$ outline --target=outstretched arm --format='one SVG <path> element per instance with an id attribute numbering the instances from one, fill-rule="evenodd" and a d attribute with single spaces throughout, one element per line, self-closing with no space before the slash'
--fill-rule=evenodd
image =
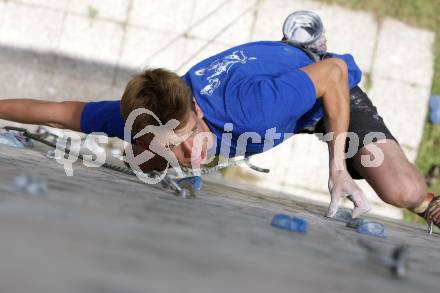
<path id="1" fill-rule="evenodd" d="M 303 68 L 302 69 L 311 79 L 315 87 L 317 97 L 322 97 L 322 101 L 325 113 L 325 120 L 328 131 L 333 133 L 333 139 L 328 143 L 329 151 L 329 190 L 331 194 L 331 201 L 328 212 L 328 216 L 333 217 L 338 209 L 339 199 L 347 194 L 354 203 L 353 217 L 357 217 L 371 209 L 362 191 L 350 176 L 347 170 L 345 160 L 345 145 L 349 122 L 349 94 L 348 73 L 347 66 L 344 61 L 334 58 L 330 58 Z"/>
<path id="2" fill-rule="evenodd" d="M 44 101 L 28 99 L 8 99 L 4 100 L 0 100 L 0 119 L 3 119 L 26 124 L 36 124 L 77 131 L 81 131 L 80 126 L 81 114 L 85 104 L 84 102 L 73 101 L 57 102 Z"/>

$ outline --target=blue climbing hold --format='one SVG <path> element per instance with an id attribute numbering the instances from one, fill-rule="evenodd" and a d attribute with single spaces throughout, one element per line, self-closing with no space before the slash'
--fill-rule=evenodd
<path id="1" fill-rule="evenodd" d="M 440 124 L 440 96 L 432 96 L 429 101 L 430 115 L 429 114 L 430 120 L 433 124 Z"/>
<path id="2" fill-rule="evenodd" d="M 276 214 L 272 219 L 271 225 L 275 227 L 281 229 L 288 230 L 290 229 L 290 225 L 291 217 L 287 215 L 283 214 Z"/>
<path id="3" fill-rule="evenodd" d="M 308 225 L 307 221 L 303 219 L 295 217 L 292 217 L 290 224 L 290 231 L 299 233 L 306 234 L 307 233 Z"/>
<path id="4" fill-rule="evenodd" d="M 308 225 L 307 221 L 303 219 L 296 217 L 291 217 L 285 214 L 276 214 L 272 219 L 271 225 L 277 228 L 303 234 L 307 233 Z"/>
<path id="5" fill-rule="evenodd" d="M 192 188 L 196 191 L 200 191 L 202 187 L 202 180 L 201 176 L 191 176 L 193 177 L 189 177 L 178 180 L 177 183 L 180 185 L 178 186 L 182 186 L 190 184 Z"/>
<path id="6" fill-rule="evenodd" d="M 360 225 L 359 226 L 356 231 L 361 234 L 377 237 L 382 238 L 386 238 L 385 233 L 384 235 L 385 230 L 384 226 L 382 224 L 373 222 L 367 222 Z"/>

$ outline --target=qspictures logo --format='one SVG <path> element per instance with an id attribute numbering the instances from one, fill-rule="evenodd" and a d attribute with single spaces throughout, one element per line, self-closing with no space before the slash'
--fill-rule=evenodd
<path id="1" fill-rule="evenodd" d="M 177 119 L 172 119 L 163 124 L 156 114 L 148 109 L 140 108 L 131 112 L 126 121 L 124 129 L 124 141 L 129 142 L 137 141 L 148 133 L 151 138 L 148 149 L 136 154 L 131 147 L 125 148 L 125 155 L 122 159 L 132 170 L 138 179 L 148 184 L 157 184 L 165 177 L 170 167 L 180 176 L 184 175 L 175 151 L 167 146 L 171 144 L 177 145 L 188 139 L 192 140 L 191 158 L 195 158 L 206 138 L 213 134 L 209 132 L 200 132 L 195 135 L 192 131 L 180 136 L 175 133 L 180 123 Z M 101 167 L 106 161 L 106 152 L 98 152 L 89 148 L 90 154 L 81 154 L 81 147 L 93 144 L 108 144 L 108 137 L 102 133 L 90 133 L 82 142 L 80 134 L 70 132 L 58 139 L 56 144 L 55 157 L 56 161 L 62 165 L 67 176 L 73 176 L 73 165 L 82 155 L 84 166 L 89 167 Z M 274 148 L 274 140 L 283 137 L 288 140 L 294 133 L 278 133 L 275 128 L 267 129 L 263 136 L 255 132 L 242 132 L 236 140 L 232 142 L 232 133 L 235 126 L 231 123 L 225 123 L 221 139 L 214 139 L 212 149 L 217 149 L 217 145 L 220 144 L 219 151 L 222 156 L 227 158 L 231 157 L 231 145 L 235 146 L 234 156 L 244 156 L 249 143 L 258 143 L 263 145 L 263 152 Z M 361 155 L 361 164 L 365 167 L 378 167 L 384 162 L 384 155 L 382 151 L 376 144 L 385 141 L 386 137 L 384 133 L 378 132 L 370 132 L 363 138 L 363 144 L 373 156 Z M 335 144 L 346 144 L 345 159 L 351 158 L 359 151 L 360 139 L 356 133 L 350 132 L 344 133 L 335 138 L 333 132 L 325 133 L 317 133 L 318 138 L 326 143 L 335 140 Z M 155 172 L 156 176 L 150 176 L 142 171 L 142 166 L 150 161 L 156 154 L 166 161 L 166 167 L 160 172 Z M 140 115 L 150 115 L 156 121 L 156 125 L 148 125 L 137 133 L 133 134 L 133 126 L 136 119 L 141 119 Z M 215 157 L 208 158 L 207 163 Z M 191 161 L 192 166 L 198 165 Z"/>

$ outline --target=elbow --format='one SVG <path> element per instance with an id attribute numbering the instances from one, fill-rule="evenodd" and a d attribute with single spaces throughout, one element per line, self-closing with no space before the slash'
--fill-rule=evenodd
<path id="1" fill-rule="evenodd" d="M 332 64 L 332 69 L 328 78 L 331 83 L 336 83 L 347 82 L 348 80 L 348 67 L 346 63 L 341 59 L 337 58 L 328 58 L 330 59 L 325 59 Z"/>
<path id="2" fill-rule="evenodd" d="M 348 84 L 348 68 L 346 64 L 343 60 L 336 58 L 326 59 L 324 62 L 328 62 L 330 70 L 327 71 L 326 78 L 321 89 L 321 91 L 325 94 L 322 96 L 323 100 L 333 99 L 341 96 L 341 90 L 347 88 Z"/>
<path id="3" fill-rule="evenodd" d="M 56 127 L 63 129 L 68 129 L 76 131 L 81 131 L 80 122 L 82 113 L 85 103 L 82 102 L 70 101 L 59 102 L 59 115 L 60 115 L 55 124 L 59 126 Z"/>

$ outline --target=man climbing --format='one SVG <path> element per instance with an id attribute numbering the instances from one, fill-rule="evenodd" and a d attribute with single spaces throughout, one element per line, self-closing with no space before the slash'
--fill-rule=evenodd
<path id="1" fill-rule="evenodd" d="M 366 179 L 382 200 L 397 207 L 406 208 L 427 220 L 430 224 L 435 223 L 438 227 L 440 223 L 440 197 L 426 191 L 427 187 L 423 177 L 413 164 L 408 161 L 397 141 L 388 129 L 369 98 L 357 85 L 350 92 L 350 119 L 349 132 L 358 134 L 360 144 L 355 155 L 348 159 L 348 168 L 354 179 Z M 283 40 L 306 53 L 310 58 L 316 62 L 332 56 L 327 51 L 325 32 L 321 19 L 316 13 L 309 11 L 298 11 L 288 16 L 283 25 Z M 362 157 L 374 158 L 376 155 L 374 150 L 377 146 L 380 150 L 384 160 L 379 166 L 367 167 L 362 162 Z M 383 139 L 370 144 L 362 143 L 364 138 L 373 133 L 380 133 L 384 135 Z M 321 120 L 312 129 L 305 129 L 303 133 L 316 133 L 327 132 L 323 124 Z"/>
<path id="2" fill-rule="evenodd" d="M 143 108 L 153 112 L 164 124 L 173 119 L 179 122 L 167 139 L 163 140 L 162 151 L 167 152 L 167 156 L 159 153 L 142 165 L 143 170 L 161 169 L 167 163 L 162 159 L 172 154 L 182 166 L 200 167 L 213 153 L 231 157 L 241 154 L 250 155 L 263 152 L 282 142 L 293 134 L 322 132 L 327 134 L 329 157 L 329 190 L 332 198 L 327 215 L 332 216 L 336 213 L 340 198 L 347 195 L 354 203 L 353 217 L 358 216 L 368 211 L 369 206 L 361 190 L 352 178 L 365 178 L 383 200 L 395 206 L 409 209 L 440 226 L 440 199 L 427 192 L 423 177 L 408 160 L 367 96 L 357 85 L 361 79 L 361 72 L 351 55 L 324 54 L 325 46 L 323 31 L 316 30 L 316 22 L 320 18 L 314 15 L 312 19 L 302 16 L 305 20 L 301 34 L 306 39 L 299 42 L 287 34 L 284 41 L 271 41 L 248 43 L 227 50 L 204 60 L 194 66 L 182 77 L 163 69 L 149 69 L 130 80 L 120 101 L 84 102 L 56 102 L 25 100 L 0 100 L 0 118 L 25 123 L 41 124 L 85 132 L 104 132 L 108 135 L 124 138 L 124 123 L 133 111 Z M 131 121 L 133 133 L 138 133 L 150 125 L 158 125 L 151 116 L 143 114 Z M 347 131 L 355 133 L 360 143 L 352 157 L 346 160 Z M 133 145 L 136 154 L 148 150 L 153 137 L 147 133 L 136 139 Z M 373 159 L 377 156 L 384 156 L 380 165 L 372 167 L 365 164 L 365 158 Z M 312 39 L 307 39 L 306 32 L 311 33 Z M 371 132 L 382 134 L 378 136 L 370 136 Z M 285 28 L 290 26 L 286 21 Z"/>

